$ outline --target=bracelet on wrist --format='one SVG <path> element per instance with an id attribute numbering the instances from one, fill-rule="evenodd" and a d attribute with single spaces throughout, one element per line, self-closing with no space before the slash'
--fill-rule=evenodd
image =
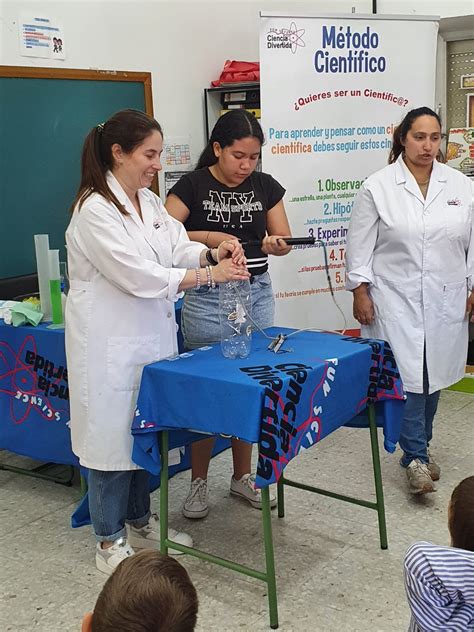
<path id="1" fill-rule="evenodd" d="M 218 264 L 218 261 L 215 259 L 214 258 L 212 254 L 212 249 L 208 249 L 206 252 L 206 256 L 205 254 L 206 259 L 211 266 L 214 266 Z"/>
<path id="2" fill-rule="evenodd" d="M 195 289 L 199 289 L 201 287 L 201 283 L 200 268 L 195 268 L 195 274 L 196 280 L 195 285 Z"/>
<path id="3" fill-rule="evenodd" d="M 211 266 L 207 265 L 205 268 L 207 277 L 207 285 L 210 289 L 211 287 L 212 281 Z"/>

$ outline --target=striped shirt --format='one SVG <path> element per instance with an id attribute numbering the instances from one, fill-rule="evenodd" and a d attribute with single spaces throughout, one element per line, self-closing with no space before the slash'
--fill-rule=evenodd
<path id="1" fill-rule="evenodd" d="M 405 556 L 405 587 L 412 615 L 409 632 L 461 632 L 474 631 L 474 552 L 455 548 L 438 546 L 428 542 L 417 542 L 410 547 Z"/>

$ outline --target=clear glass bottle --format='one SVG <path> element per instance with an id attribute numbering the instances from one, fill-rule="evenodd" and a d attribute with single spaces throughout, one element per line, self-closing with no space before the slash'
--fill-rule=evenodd
<path id="1" fill-rule="evenodd" d="M 245 358 L 250 354 L 251 347 L 252 325 L 249 315 L 251 316 L 251 288 L 250 283 L 247 279 L 246 281 L 233 281 L 225 283 L 219 285 L 219 312 L 221 336 L 221 349 L 224 357 L 234 359 L 238 357 Z"/>

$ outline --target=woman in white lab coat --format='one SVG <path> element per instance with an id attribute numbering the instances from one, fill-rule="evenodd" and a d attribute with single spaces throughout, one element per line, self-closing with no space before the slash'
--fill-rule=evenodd
<path id="1" fill-rule="evenodd" d="M 367 178 L 354 204 L 347 240 L 347 289 L 352 290 L 354 317 L 362 324 L 362 335 L 387 340 L 393 349 L 407 395 L 400 442 L 403 453 L 400 463 L 406 470 L 410 492 L 425 493 L 434 491 L 433 480 L 439 480 L 440 469 L 429 453 L 433 420 L 437 407 L 440 390 L 456 382 L 464 376 L 468 339 L 468 320 L 473 301 L 472 286 L 472 270 L 474 250 L 472 220 L 474 187 L 472 182 L 461 173 L 437 161 L 441 140 L 441 125 L 439 117 L 429 108 L 423 107 L 409 112 L 394 132 L 392 149 L 388 166 Z"/>
<path id="2" fill-rule="evenodd" d="M 227 242 L 212 252 L 212 257 L 220 262 L 214 268 L 206 267 L 207 247 L 190 241 L 181 223 L 169 216 L 159 198 L 148 189 L 159 170 L 163 139 L 161 128 L 154 119 L 139 111 L 123 110 L 92 130 L 86 138 L 82 158 L 82 178 L 71 221 L 66 233 L 70 286 L 66 311 L 66 346 L 70 392 L 72 446 L 82 465 L 89 469 L 89 505 L 92 523 L 97 538 L 96 563 L 99 570 L 109 573 L 136 548 L 156 547 L 159 539 L 157 517 L 150 514 L 149 474 L 133 464 L 131 427 L 143 365 L 177 353 L 175 305 L 183 290 L 201 285 L 248 278 L 243 251 L 237 242 Z M 191 546 L 191 537 L 170 529 L 169 538 Z"/>

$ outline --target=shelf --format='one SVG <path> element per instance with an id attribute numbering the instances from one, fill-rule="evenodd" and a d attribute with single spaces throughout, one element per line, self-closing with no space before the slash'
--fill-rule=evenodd
<path id="1" fill-rule="evenodd" d="M 252 107 L 245 108 L 254 113 L 260 109 L 260 84 L 257 82 L 246 82 L 244 83 L 228 84 L 204 89 L 204 103 L 205 125 L 206 138 L 209 139 L 211 131 L 222 112 L 223 106 L 221 99 L 221 95 L 225 93 L 247 92 L 250 91 L 258 93 L 252 101 Z"/>

